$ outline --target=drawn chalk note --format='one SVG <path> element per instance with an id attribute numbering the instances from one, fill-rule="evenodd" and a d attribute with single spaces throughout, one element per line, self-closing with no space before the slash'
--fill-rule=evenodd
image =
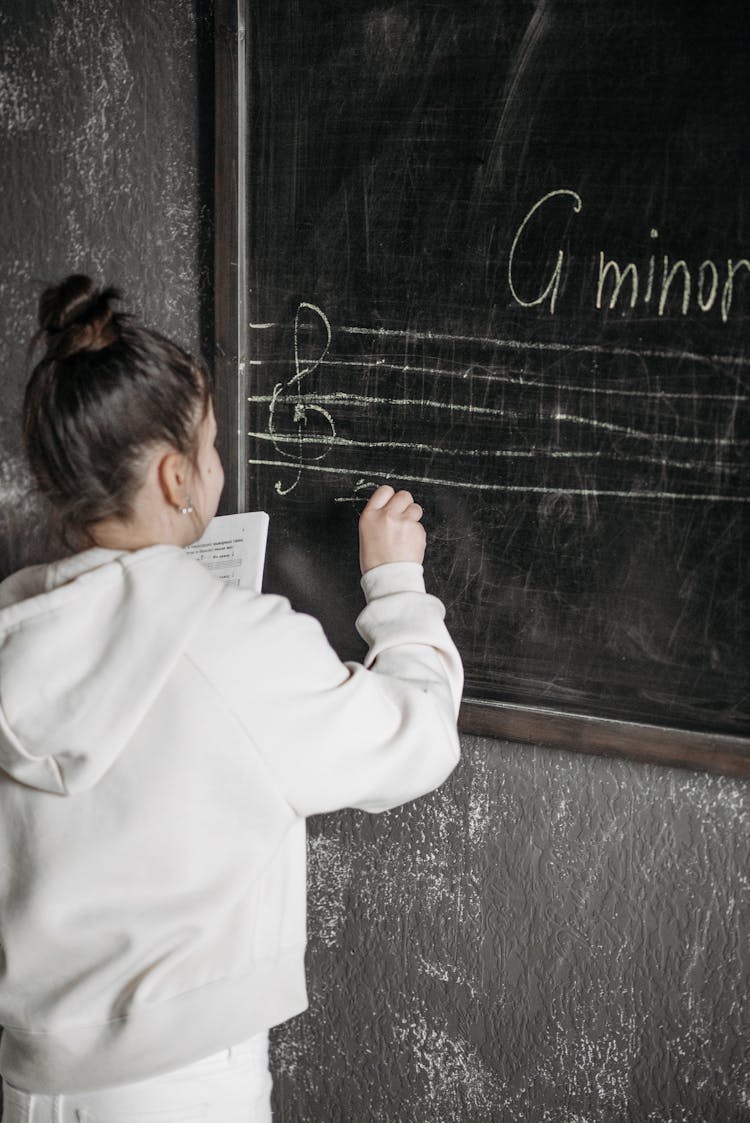
<path id="1" fill-rule="evenodd" d="M 265 512 L 255 511 L 214 517 L 199 540 L 185 549 L 187 553 L 206 567 L 215 577 L 231 585 L 260 592 L 262 582 L 269 518 Z"/>

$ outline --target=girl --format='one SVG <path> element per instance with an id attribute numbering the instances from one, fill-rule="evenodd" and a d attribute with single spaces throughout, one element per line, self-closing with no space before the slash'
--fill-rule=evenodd
<path id="1" fill-rule="evenodd" d="M 267 1030 L 305 1009 L 305 817 L 350 806 L 377 813 L 438 786 L 458 761 L 456 718 L 462 682 L 460 660 L 443 624 L 443 606 L 424 592 L 422 512 L 409 493 L 379 486 L 360 516 L 360 555 L 365 606 L 356 623 L 369 648 L 364 666 L 339 662 L 314 619 L 292 611 L 284 599 L 222 585 L 180 549 L 198 538 L 216 511 L 223 482 L 209 382 L 204 369 L 179 347 L 115 308 L 118 294 L 75 274 L 41 294 L 39 336 L 46 348 L 26 387 L 23 424 L 26 449 L 35 478 L 58 512 L 73 554 L 53 564 L 22 570 L 0 585 L 0 1012 L 4 1123 L 246 1122 L 270 1120 Z"/>

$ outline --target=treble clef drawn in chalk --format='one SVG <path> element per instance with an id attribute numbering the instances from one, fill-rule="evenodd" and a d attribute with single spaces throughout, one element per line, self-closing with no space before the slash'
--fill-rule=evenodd
<path id="1" fill-rule="evenodd" d="M 283 457 L 296 463 L 297 473 L 292 483 L 283 487 L 281 479 L 275 482 L 275 490 L 281 497 L 292 492 L 300 482 L 302 471 L 306 463 L 322 460 L 328 455 L 336 437 L 335 422 L 327 409 L 303 396 L 302 384 L 304 379 L 318 368 L 330 349 L 332 334 L 330 322 L 323 311 L 317 305 L 303 301 L 298 305 L 294 322 L 294 375 L 285 383 L 277 383 L 274 387 L 269 408 L 268 431 L 273 440 L 276 451 Z M 312 314 L 323 327 L 325 332 L 325 343 L 317 357 L 310 359 L 300 357 L 300 333 L 301 317 L 306 312 Z M 306 432 L 309 414 L 322 415 L 330 431 L 320 434 L 314 434 L 314 444 L 325 444 L 323 451 L 318 453 L 305 452 L 305 444 L 311 441 Z M 278 422 L 285 406 L 291 409 L 291 420 L 296 429 L 296 443 L 293 437 L 291 443 L 296 445 L 296 452 L 290 452 L 283 442 L 290 437 L 281 433 Z"/>

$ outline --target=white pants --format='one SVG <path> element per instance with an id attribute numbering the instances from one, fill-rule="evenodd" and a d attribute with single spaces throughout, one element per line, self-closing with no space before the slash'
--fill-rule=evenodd
<path id="1" fill-rule="evenodd" d="M 140 1082 L 90 1092 L 46 1094 L 24 1092 L 5 1084 L 2 1123 L 271 1123 L 270 1097 L 271 1079 L 268 1068 L 268 1035 L 261 1034 L 243 1043 L 170 1073 Z"/>

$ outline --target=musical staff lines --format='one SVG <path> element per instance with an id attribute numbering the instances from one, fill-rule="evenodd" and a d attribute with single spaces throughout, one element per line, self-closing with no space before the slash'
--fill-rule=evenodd
<path id="1" fill-rule="evenodd" d="M 742 375 L 750 357 L 575 344 L 533 343 L 472 335 L 334 325 L 320 306 L 302 301 L 290 325 L 268 322 L 252 324 L 259 345 L 252 360 L 257 391 L 249 396 L 251 467 L 277 470 L 274 488 L 281 497 L 295 491 L 305 477 L 357 482 L 366 477 L 478 492 L 596 496 L 628 501 L 660 500 L 744 504 L 749 503 L 747 452 L 750 442 L 746 391 Z"/>

